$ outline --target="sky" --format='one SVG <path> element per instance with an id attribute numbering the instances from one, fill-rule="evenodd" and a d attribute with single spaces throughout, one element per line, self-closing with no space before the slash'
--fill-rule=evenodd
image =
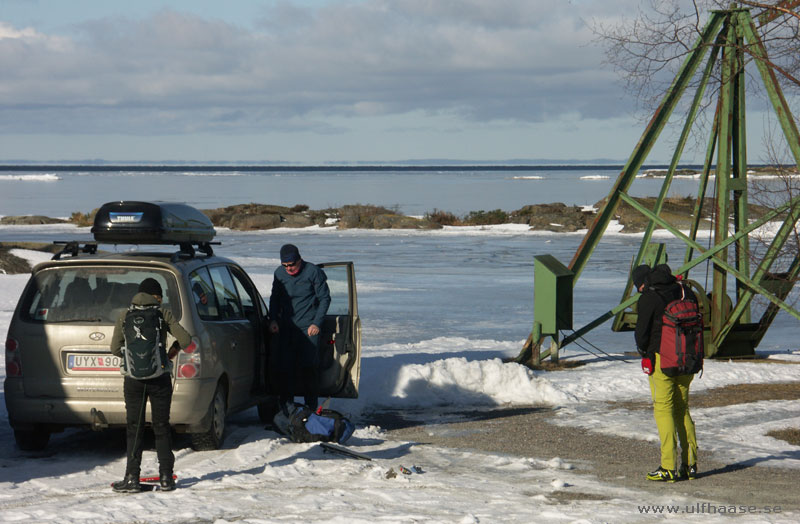
<path id="1" fill-rule="evenodd" d="M 235 2 L 200 0 L 109 2 L 102 0 L 1 0 L 0 17 L 0 161 L 141 161 L 338 163 L 419 160 L 501 161 L 518 159 L 627 160 L 645 127 L 632 95 L 623 89 L 620 77 L 610 66 L 587 21 L 612 23 L 640 6 L 638 0 L 436 0 L 242 0 Z M 665 139 L 656 146 L 649 160 L 669 161 L 672 145 Z M 759 159 L 759 129 L 754 125 L 751 159 Z"/>

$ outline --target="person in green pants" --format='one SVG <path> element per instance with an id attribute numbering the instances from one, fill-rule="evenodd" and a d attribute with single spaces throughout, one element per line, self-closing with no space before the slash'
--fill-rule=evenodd
<path id="1" fill-rule="evenodd" d="M 689 387 L 695 375 L 667 376 L 661 371 L 659 350 L 661 341 L 662 318 L 666 304 L 681 297 L 681 286 L 665 264 L 652 269 L 646 265 L 637 266 L 632 273 L 632 279 L 635 287 L 641 294 L 638 302 L 635 335 L 637 349 L 642 357 L 642 369 L 648 375 L 653 404 L 654 415 L 661 443 L 661 462 L 658 468 L 647 475 L 647 480 L 673 482 L 677 480 L 697 478 L 697 442 L 695 428 L 689 409 Z M 678 443 L 681 449 L 679 464 L 677 454 Z M 690 298 L 696 301 L 694 294 Z"/>

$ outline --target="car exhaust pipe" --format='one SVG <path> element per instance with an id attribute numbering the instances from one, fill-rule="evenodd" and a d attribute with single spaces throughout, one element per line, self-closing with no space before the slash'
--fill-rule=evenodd
<path id="1" fill-rule="evenodd" d="M 92 431 L 100 431 L 108 428 L 109 426 L 105 416 L 102 411 L 97 410 L 96 408 L 92 408 L 90 413 L 92 418 L 91 427 Z"/>

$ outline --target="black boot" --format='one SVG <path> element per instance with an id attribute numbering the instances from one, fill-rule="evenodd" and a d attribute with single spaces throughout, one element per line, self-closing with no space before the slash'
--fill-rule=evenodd
<path id="1" fill-rule="evenodd" d="M 140 492 L 141 488 L 138 474 L 128 473 L 127 472 L 123 480 L 112 483 L 112 490 L 116 492 L 125 493 L 133 493 Z"/>
<path id="2" fill-rule="evenodd" d="M 176 484 L 175 480 L 171 471 L 169 472 L 164 472 L 160 473 L 159 482 L 161 491 L 171 491 L 176 489 Z"/>

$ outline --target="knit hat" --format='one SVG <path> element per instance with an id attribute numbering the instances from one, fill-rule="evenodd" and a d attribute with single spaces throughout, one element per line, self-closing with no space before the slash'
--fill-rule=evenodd
<path id="1" fill-rule="evenodd" d="M 156 296 L 163 296 L 161 285 L 153 278 L 147 278 L 141 282 L 138 288 L 138 291 L 141 292 Z"/>
<path id="2" fill-rule="evenodd" d="M 642 284 L 644 284 L 647 277 L 651 272 L 650 266 L 644 264 L 636 267 L 632 272 L 632 280 L 636 290 L 638 291 Z"/>
<path id="3" fill-rule="evenodd" d="M 281 263 L 291 263 L 297 261 L 300 257 L 299 250 L 295 245 L 291 244 L 286 244 L 281 247 L 280 252 L 280 257 Z"/>

